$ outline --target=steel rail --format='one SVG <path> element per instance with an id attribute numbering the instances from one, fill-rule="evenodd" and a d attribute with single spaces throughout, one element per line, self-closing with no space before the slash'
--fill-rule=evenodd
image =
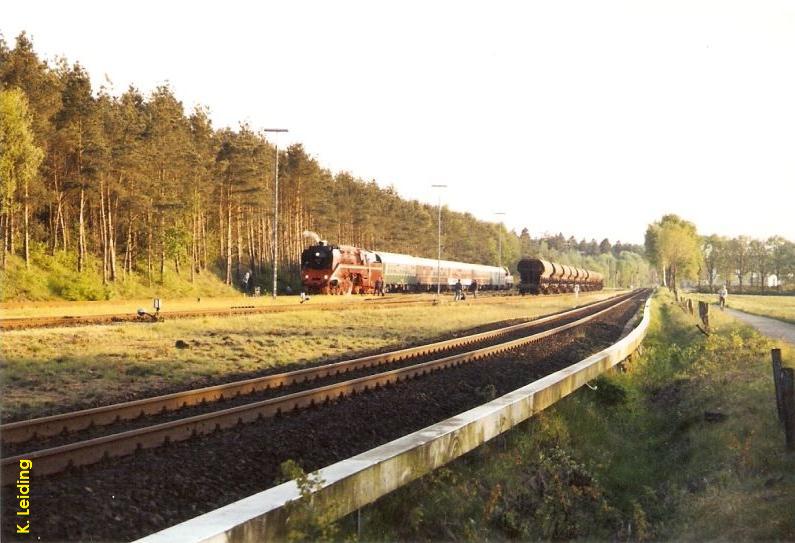
<path id="1" fill-rule="evenodd" d="M 452 339 L 329 364 L 184 391 L 153 397 L 20 421 L 0 425 L 0 434 L 3 443 L 22 443 L 34 438 L 40 438 L 79 431 L 94 426 L 105 426 L 121 421 L 132 420 L 145 415 L 152 415 L 205 403 L 213 402 L 270 389 L 277 388 L 350 372 L 356 370 L 406 360 L 487 340 L 523 329 L 534 327 L 565 318 L 632 295 L 628 293 L 530 321 L 494 330 Z"/>
<path id="2" fill-rule="evenodd" d="M 623 339 L 583 360 L 530 383 L 491 401 L 316 471 L 320 484 L 311 489 L 311 498 L 314 509 L 330 513 L 326 520 L 332 521 L 345 516 L 408 484 L 510 430 L 578 390 L 586 383 L 633 355 L 645 337 L 650 320 L 650 300 L 646 301 L 641 322 Z M 287 538 L 287 519 L 291 512 L 289 507 L 306 494 L 294 480 L 255 493 L 226 505 L 138 539 L 133 543 L 170 543 L 174 541 L 197 543 L 280 541 Z"/>
<path id="3" fill-rule="evenodd" d="M 450 356 L 440 359 L 275 398 L 208 413 L 70 444 L 13 456 L 2 460 L 3 481 L 12 481 L 18 472 L 18 462 L 24 459 L 33 461 L 38 476 L 60 472 L 71 466 L 82 466 L 95 463 L 105 458 L 115 458 L 131 454 L 139 449 L 154 448 L 166 443 L 186 440 L 193 436 L 209 434 L 213 432 L 299 409 L 306 408 L 409 379 L 515 348 L 582 325 L 609 311 L 629 302 L 644 292 L 640 291 L 624 297 L 605 308 L 570 323 L 542 332 L 496 345 Z"/>

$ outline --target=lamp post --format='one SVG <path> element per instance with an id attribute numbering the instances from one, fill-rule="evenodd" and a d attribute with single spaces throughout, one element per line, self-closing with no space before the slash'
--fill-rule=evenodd
<path id="1" fill-rule="evenodd" d="M 279 159 L 278 148 L 278 144 L 275 143 L 275 150 L 276 154 L 275 167 L 274 212 L 273 239 L 273 289 L 272 296 L 275 300 L 277 296 L 277 279 L 278 245 L 278 165 Z M 275 128 L 267 128 L 262 130 L 264 132 L 275 132 L 279 133 L 288 131 L 287 129 Z"/>
<path id="2" fill-rule="evenodd" d="M 437 289 L 436 298 L 440 297 L 440 288 L 441 274 L 440 270 L 441 252 L 441 193 L 440 191 L 438 201 L 438 244 L 437 267 Z M 444 184 L 434 184 L 430 187 L 435 188 L 444 189 L 448 186 Z"/>
<path id="3" fill-rule="evenodd" d="M 501 251 L 502 235 L 502 230 L 501 223 L 499 223 L 498 228 L 499 228 L 498 249 L 498 265 L 501 269 L 502 265 L 502 261 L 501 259 L 502 255 Z M 497 216 L 504 216 L 507 214 L 504 212 L 495 212 L 494 214 Z"/>

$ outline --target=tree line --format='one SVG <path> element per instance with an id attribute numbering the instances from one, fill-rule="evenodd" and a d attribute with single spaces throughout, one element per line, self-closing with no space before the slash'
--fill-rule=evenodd
<path id="1" fill-rule="evenodd" d="M 212 273 L 233 286 L 249 270 L 256 285 L 269 286 L 275 248 L 282 285 L 300 283 L 298 256 L 309 241 L 302 236 L 305 230 L 315 231 L 330 242 L 429 257 L 437 255 L 437 206 L 401 198 L 394 187 L 381 188 L 374 180 L 362 180 L 346 172 L 333 173 L 323 167 L 298 144 L 278 150 L 265 134 L 243 124 L 237 129 L 213 128 L 207 108 L 198 107 L 188 112 L 166 84 L 145 95 L 132 86 L 116 97 L 105 86 L 95 90 L 84 67 L 61 58 L 51 63 L 38 57 L 29 38 L 22 32 L 11 49 L 0 37 L 0 177 L 0 236 L 3 248 L 0 254 L 3 270 L 10 261 L 30 268 L 32 255 L 68 256 L 76 272 L 100 273 L 105 285 L 140 276 L 151 284 L 162 283 L 167 270 L 193 281 L 198 274 Z M 444 259 L 495 265 L 500 262 L 513 269 L 521 255 L 557 256 L 567 264 L 588 266 L 576 261 L 591 257 L 591 267 L 606 273 L 623 252 L 638 252 L 638 247 L 569 240 L 560 234 L 528 243 L 529 235 L 510 232 L 502 225 L 479 220 L 472 215 L 442 208 L 442 243 Z M 278 163 L 278 221 L 274 221 L 275 180 Z M 274 225 L 278 222 L 278 233 L 274 247 Z"/>
<path id="2" fill-rule="evenodd" d="M 684 280 L 690 281 L 713 292 L 720 286 L 736 287 L 739 292 L 747 291 L 749 287 L 756 291 L 764 291 L 773 287 L 777 290 L 786 290 L 795 287 L 795 244 L 781 236 L 772 236 L 764 240 L 741 236 L 730 238 L 713 234 L 708 236 L 699 235 L 693 223 L 671 214 L 663 216 L 660 221 L 651 224 L 647 229 L 645 239 L 646 255 L 659 270 L 663 284 L 674 288 Z M 775 279 L 773 286 L 768 284 L 773 275 Z"/>
<path id="3" fill-rule="evenodd" d="M 114 282 L 132 274 L 142 274 L 151 281 L 161 281 L 167 267 L 187 277 L 213 270 L 231 285 L 247 270 L 263 285 L 274 258 L 274 203 L 276 148 L 264 135 L 243 124 L 237 130 L 213 128 L 207 108 L 199 107 L 188 113 L 168 86 L 160 86 L 147 97 L 133 87 L 116 97 L 103 88 L 95 92 L 84 67 L 60 59 L 52 66 L 38 57 L 24 32 L 12 50 L 0 40 L 0 79 L 4 105 L 3 124 L 16 143 L 3 146 L 4 163 L 0 220 L 3 267 L 9 255 L 19 255 L 29 267 L 32 246 L 48 253 L 74 252 L 76 269 L 84 271 L 89 255 L 99 261 L 104 282 Z M 428 256 L 437 254 L 436 207 L 401 198 L 393 187 L 380 188 L 374 180 L 363 181 L 346 172 L 333 173 L 323 168 L 298 144 L 279 151 L 278 263 L 287 281 L 296 281 L 299 254 L 307 242 L 301 233 L 312 229 L 333 243 L 348 243 L 365 247 Z M 477 220 L 471 214 L 454 212 L 442 209 L 445 258 L 492 264 L 498 261 L 498 236 L 510 237 L 503 226 Z M 506 243 L 505 262 L 517 258 Z"/>

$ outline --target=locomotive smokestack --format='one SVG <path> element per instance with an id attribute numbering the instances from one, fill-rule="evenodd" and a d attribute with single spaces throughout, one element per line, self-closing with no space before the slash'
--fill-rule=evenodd
<path id="1" fill-rule="evenodd" d="M 311 238 L 314 243 L 318 243 L 321 239 L 319 235 L 313 231 L 305 230 L 302 235 L 306 238 Z"/>

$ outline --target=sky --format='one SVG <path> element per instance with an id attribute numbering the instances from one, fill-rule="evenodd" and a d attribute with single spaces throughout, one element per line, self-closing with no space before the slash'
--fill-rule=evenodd
<path id="1" fill-rule="evenodd" d="M 216 128 L 247 122 L 253 129 L 288 128 L 289 133 L 272 137 L 281 147 L 298 142 L 324 167 L 395 187 L 403 197 L 446 206 L 534 234 L 562 232 L 579 238 L 641 243 L 647 224 L 673 212 L 695 223 L 700 233 L 763 238 L 777 233 L 795 241 L 795 1 L 566 1 L 525 2 L 407 1 L 175 2 L 140 0 L 133 3 L 29 1 L 3 5 L 0 30 L 11 47 L 18 32 L 27 31 L 38 54 L 49 61 L 60 55 L 85 65 L 97 87 L 110 81 L 116 95 L 132 84 L 145 93 L 167 82 L 189 111 L 196 104 L 207 105 Z"/>

